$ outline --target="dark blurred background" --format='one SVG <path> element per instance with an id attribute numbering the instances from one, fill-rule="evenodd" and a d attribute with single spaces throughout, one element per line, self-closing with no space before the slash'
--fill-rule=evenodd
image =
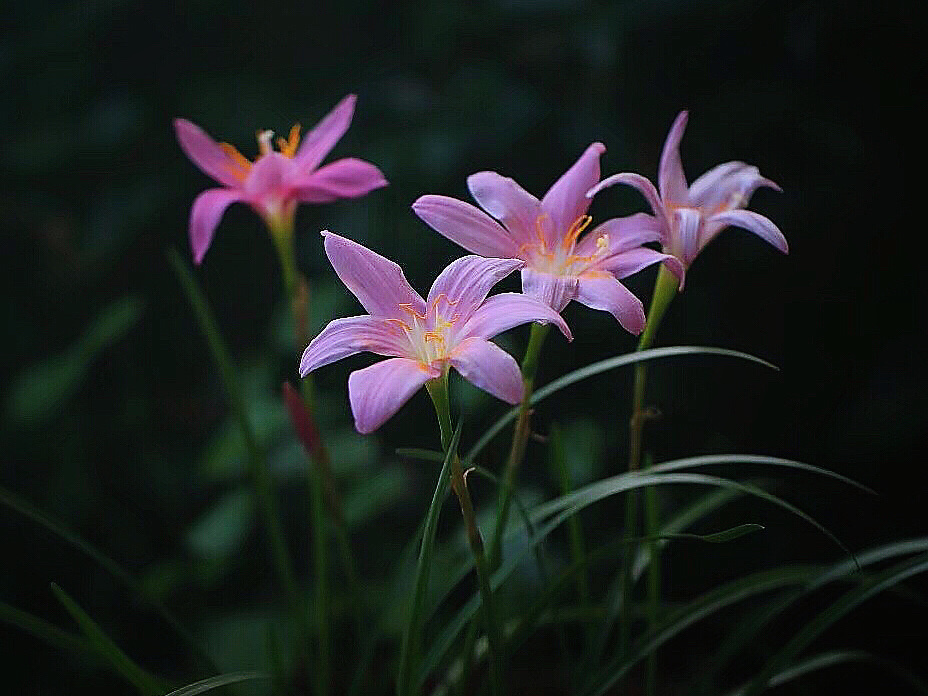
<path id="1" fill-rule="evenodd" d="M 922 183 L 924 33 L 913 2 L 855 3 L 514 0 L 407 3 L 163 2 L 5 2 L 0 63 L 4 96 L 0 110 L 0 218 L 3 228 L 0 483 L 70 525 L 134 573 L 208 643 L 224 669 L 263 666 L 267 622 L 278 612 L 274 582 L 243 480 L 244 454 L 215 368 L 164 251 L 175 246 L 186 256 L 189 203 L 212 182 L 187 161 L 175 143 L 170 119 L 185 116 L 253 157 L 255 129 L 311 125 L 349 91 L 360 95 L 355 121 L 332 156 L 358 156 L 380 165 L 391 185 L 359 201 L 301 208 L 297 221 L 299 264 L 312 281 L 314 327 L 357 310 L 323 257 L 319 229 L 331 228 L 397 260 L 420 290 L 461 250 L 423 225 L 408 208 L 424 192 L 466 198 L 465 177 L 481 169 L 500 170 L 539 196 L 594 139 L 606 143 L 603 174 L 632 169 L 654 179 L 665 132 L 681 107 L 692 113 L 681 151 L 690 181 L 716 163 L 738 158 L 755 164 L 785 192 L 759 191 L 751 207 L 776 221 L 791 243 L 785 257 L 748 233 L 731 230 L 699 256 L 657 342 L 723 346 L 758 354 L 782 367 L 781 373 L 718 358 L 696 357 L 652 366 L 650 398 L 663 415 L 646 433 L 656 460 L 713 452 L 755 452 L 797 458 L 853 477 L 880 491 L 875 499 L 827 481 L 789 473 L 774 489 L 815 515 L 853 548 L 927 532 L 925 292 Z M 303 461 L 279 400 L 280 383 L 295 378 L 295 360 L 274 250 L 257 217 L 243 206 L 233 206 L 222 221 L 203 266 L 196 271 L 243 372 L 259 434 L 270 450 L 299 567 L 308 570 Z M 319 371 L 320 416 L 336 456 L 360 565 L 372 597 L 383 591 L 387 568 L 424 511 L 437 469 L 393 455 L 396 446 L 438 446 L 430 405 L 422 394 L 373 437 L 352 432 L 345 375 L 370 361 L 362 356 Z M 0 599 L 67 628 L 74 626 L 48 590 L 53 580 L 75 597 L 135 659 L 180 681 L 202 677 L 160 619 L 93 563 L 29 520 L 0 507 Z M 668 557 L 666 593 L 689 598 L 711 584 L 775 562 L 836 560 L 841 552 L 815 530 L 755 504 L 717 521 L 766 523 L 762 540 L 717 548 L 687 547 Z M 564 392 L 540 408 L 537 428 L 563 427 L 577 484 L 622 470 L 631 372 L 616 372 Z M 72 657 L 0 623 L 6 693 L 124 693 L 124 684 L 93 662 Z M 828 646 L 872 648 L 919 669 L 927 609 L 893 597 L 874 601 L 826 636 Z M 542 381 L 635 345 L 610 317 L 572 304 L 566 314 L 577 340 L 548 339 Z M 727 625 L 699 627 L 661 654 L 667 692 L 694 670 Z M 458 390 L 469 442 L 503 409 L 499 403 L 463 386 Z M 851 666 L 806 681 L 826 694 L 837 684 L 879 688 L 884 676 Z M 597 199 L 591 212 L 597 220 L 644 209 L 636 193 L 614 187 Z M 539 447 L 523 468 L 527 501 L 553 494 Z M 590 514 L 599 535 L 617 534 L 619 517 Z M 528 332 L 521 328 L 501 340 L 519 356 Z M 646 299 L 654 269 L 628 281 Z M 482 463 L 495 470 L 506 443 L 499 441 Z M 492 505 L 493 489 L 477 482 L 475 497 Z"/>

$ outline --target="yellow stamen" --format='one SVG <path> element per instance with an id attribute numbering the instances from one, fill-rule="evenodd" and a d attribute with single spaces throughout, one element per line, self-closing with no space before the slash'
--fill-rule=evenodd
<path id="1" fill-rule="evenodd" d="M 219 142 L 218 145 L 229 161 L 225 163 L 227 171 L 240 180 L 244 181 L 253 164 L 231 144 L 224 142 Z"/>
<path id="2" fill-rule="evenodd" d="M 549 216 L 546 214 L 540 214 L 536 219 L 535 223 L 536 231 L 536 235 L 543 249 L 545 245 L 545 239 L 544 232 L 542 226 L 542 221 Z"/>
<path id="3" fill-rule="evenodd" d="M 280 153 L 287 157 L 292 159 L 295 155 L 300 141 L 300 135 L 301 125 L 298 122 L 291 127 L 287 140 L 281 137 L 277 137 L 277 143 Z"/>
<path id="4" fill-rule="evenodd" d="M 412 303 L 399 303 L 398 306 L 405 311 L 411 314 L 415 317 L 423 321 L 427 318 L 423 315 L 421 315 L 413 309 Z"/>
<path id="5" fill-rule="evenodd" d="M 563 242 L 564 249 L 567 250 L 574 244 L 579 236 L 589 225 L 592 221 L 592 217 L 588 215 L 580 215 L 572 224 L 568 230 Z"/>
<path id="6" fill-rule="evenodd" d="M 407 332 L 411 330 L 410 326 L 405 322 L 399 319 L 391 318 L 387 318 L 385 321 L 388 323 L 396 323 L 402 329 Z"/>

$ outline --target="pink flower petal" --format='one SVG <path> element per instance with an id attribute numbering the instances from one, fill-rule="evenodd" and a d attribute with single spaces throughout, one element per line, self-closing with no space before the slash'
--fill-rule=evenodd
<path id="1" fill-rule="evenodd" d="M 688 193 L 686 181 L 682 166 L 679 150 L 680 145 L 688 119 L 687 111 L 682 111 L 676 118 L 667 136 L 662 153 L 659 168 L 659 188 L 661 197 L 665 204 L 678 205 L 686 205 Z"/>
<path id="2" fill-rule="evenodd" d="M 679 266 L 679 261 L 673 256 L 645 247 L 638 247 L 615 254 L 593 265 L 590 270 L 608 271 L 619 279 L 627 277 L 636 273 L 651 265 L 663 262 L 668 263 L 668 268 Z"/>
<path id="3" fill-rule="evenodd" d="M 586 196 L 586 192 L 597 183 L 600 177 L 600 156 L 607 150 L 602 143 L 597 142 L 590 145 L 570 169 L 568 169 L 544 196 L 541 203 L 543 211 L 550 218 L 546 227 L 546 237 L 550 247 L 564 238 L 572 224 L 589 209 L 590 201 Z"/>
<path id="4" fill-rule="evenodd" d="M 427 195 L 419 198 L 412 206 L 415 213 L 428 225 L 447 238 L 473 253 L 490 257 L 512 258 L 519 257 L 519 244 L 505 228 L 475 206 L 450 197 L 435 195 Z"/>
<path id="5" fill-rule="evenodd" d="M 376 317 L 409 320 L 411 310 L 424 316 L 425 304 L 422 298 L 408 283 L 401 268 L 395 263 L 357 243 L 327 231 L 323 231 L 324 245 L 326 253 L 337 275 L 351 292 L 356 296 L 368 313 Z M 400 306 L 406 304 L 407 310 Z"/>
<path id="6" fill-rule="evenodd" d="M 788 244 L 786 238 L 775 224 L 766 217 L 752 211 L 742 210 L 734 210 L 717 214 L 710 219 L 709 223 L 718 224 L 723 226 L 732 225 L 751 231 L 763 239 L 783 253 L 788 253 Z"/>
<path id="7" fill-rule="evenodd" d="M 271 196 L 279 195 L 285 187 L 285 183 L 291 174 L 293 165 L 292 160 L 277 152 L 270 152 L 257 160 L 251 169 L 245 181 L 244 190 L 250 201 L 258 202 Z"/>
<path id="8" fill-rule="evenodd" d="M 703 218 L 699 211 L 691 208 L 679 208 L 674 211 L 674 228 L 676 239 L 669 250 L 679 257 L 685 266 L 689 266 L 695 258 L 701 247 L 700 233 L 703 226 Z"/>
<path id="9" fill-rule="evenodd" d="M 508 229 L 512 238 L 521 244 L 537 242 L 536 229 L 542 211 L 541 204 L 536 197 L 526 191 L 513 179 L 502 176 L 495 172 L 485 171 L 468 176 L 467 183 L 470 192 L 479 205 Z"/>
<path id="10" fill-rule="evenodd" d="M 580 277 L 576 296 L 577 301 L 591 308 L 607 311 L 612 314 L 625 329 L 636 335 L 641 333 L 645 324 L 645 315 L 643 306 L 640 300 L 623 285 L 611 275 L 603 274 L 593 277 Z"/>
<path id="11" fill-rule="evenodd" d="M 295 189 L 294 194 L 301 202 L 312 203 L 326 203 L 341 199 L 364 196 L 372 190 L 388 185 L 387 181 L 380 170 L 372 164 L 356 158 L 345 158 L 326 165 L 292 183 Z"/>
<path id="12" fill-rule="evenodd" d="M 349 398 L 357 430 L 361 433 L 366 434 L 374 431 L 397 412 L 427 380 L 440 376 L 441 371 L 433 368 L 427 368 L 417 361 L 406 358 L 392 358 L 351 373 L 348 380 Z"/>
<path id="13" fill-rule="evenodd" d="M 505 259 L 487 258 L 475 255 L 468 255 L 455 260 L 441 272 L 434 282 L 429 292 L 427 302 L 431 305 L 441 294 L 453 305 L 454 313 L 459 314 L 459 321 L 466 321 L 480 305 L 494 286 L 514 271 L 523 266 L 524 262 L 518 259 Z"/>
<path id="14" fill-rule="evenodd" d="M 309 344 L 303 354 L 300 365 L 300 375 L 304 377 L 310 372 L 320 367 L 357 353 L 366 351 L 386 356 L 406 357 L 409 352 L 408 338 L 394 325 L 382 319 L 366 316 L 357 316 L 336 319 L 328 323 L 323 329 Z"/>
<path id="15" fill-rule="evenodd" d="M 637 189 L 645 198 L 651 207 L 654 214 L 659 220 L 666 220 L 669 228 L 669 220 L 667 220 L 664 206 L 658 193 L 654 186 L 647 178 L 635 173 L 619 173 L 606 178 L 587 192 L 587 197 L 591 198 L 604 189 L 617 184 L 629 185 Z"/>
<path id="16" fill-rule="evenodd" d="M 561 316 L 547 305 L 532 297 L 519 293 L 501 293 L 488 298 L 474 313 L 461 329 L 460 334 L 462 338 L 477 337 L 489 339 L 505 331 L 520 325 L 533 322 L 555 324 L 568 340 L 573 340 L 572 334 Z"/>
<path id="17" fill-rule="evenodd" d="M 195 264 L 200 265 L 211 243 L 216 228 L 222 216 L 229 205 L 242 199 L 242 192 L 234 189 L 222 188 L 213 188 L 200 193 L 195 199 L 191 209 L 189 223 L 189 237 Z"/>
<path id="18" fill-rule="evenodd" d="M 473 337 L 464 341 L 457 346 L 451 356 L 451 364 L 464 378 L 479 388 L 502 400 L 512 404 L 519 404 L 523 395 L 523 384 L 520 369 L 514 358 L 496 345 L 482 338 Z"/>
<path id="19" fill-rule="evenodd" d="M 768 187 L 780 191 L 780 187 L 772 181 L 761 175 L 757 167 L 740 162 L 729 162 L 717 166 L 705 173 L 694 182 L 689 191 L 689 206 L 699 208 L 708 216 L 729 209 L 737 209 L 746 207 L 753 193 L 760 187 Z"/>
<path id="20" fill-rule="evenodd" d="M 575 277 L 567 277 L 536 270 L 532 268 L 523 268 L 521 273 L 522 279 L 523 293 L 537 299 L 557 312 L 561 312 L 571 300 L 575 298 L 577 281 Z"/>
<path id="21" fill-rule="evenodd" d="M 348 129 L 352 120 L 357 98 L 353 93 L 344 98 L 310 131 L 303 138 L 295 156 L 294 160 L 303 172 L 308 173 L 315 169 L 330 152 Z"/>
<path id="22" fill-rule="evenodd" d="M 232 173 L 232 162 L 223 151 L 217 142 L 196 125 L 184 119 L 174 119 L 175 133 L 181 148 L 190 160 L 195 164 L 205 173 L 224 185 L 235 188 L 241 187 L 242 181 Z"/>
<path id="23" fill-rule="evenodd" d="M 607 254 L 611 256 L 640 246 L 646 243 L 661 241 L 663 231 L 659 220 L 653 216 L 643 213 L 639 213 L 626 217 L 609 219 L 597 226 L 593 231 L 586 234 L 578 243 L 573 254 L 580 256 L 592 256 L 599 251 L 599 241 L 603 236 L 607 236 Z"/>

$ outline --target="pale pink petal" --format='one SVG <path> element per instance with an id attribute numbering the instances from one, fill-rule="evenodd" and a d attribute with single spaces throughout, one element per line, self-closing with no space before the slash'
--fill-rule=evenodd
<path id="1" fill-rule="evenodd" d="M 199 265 L 209 247 L 216 228 L 222 216 L 229 205 L 242 199 L 242 191 L 226 188 L 213 188 L 200 193 L 195 199 L 191 209 L 189 221 L 189 237 L 195 264 Z"/>
<path id="2" fill-rule="evenodd" d="M 692 263 L 700 249 L 700 234 L 703 224 L 703 218 L 699 211 L 691 208 L 679 208 L 674 211 L 674 228 L 676 239 L 669 250 L 676 254 L 686 266 Z"/>
<path id="3" fill-rule="evenodd" d="M 600 176 L 600 156 L 607 150 L 602 143 L 597 142 L 590 145 L 570 169 L 568 169 L 544 196 L 541 203 L 543 211 L 549 218 L 549 224 L 545 225 L 547 242 L 552 246 L 565 237 L 569 229 L 579 217 L 587 212 L 591 201 L 586 195 L 587 191 L 596 184 Z"/>
<path id="4" fill-rule="evenodd" d="M 415 213 L 428 225 L 447 238 L 473 253 L 490 257 L 513 258 L 518 257 L 521 242 L 517 242 L 505 228 L 482 211 L 474 206 L 450 197 L 435 195 L 427 195 L 419 198 L 412 206 Z"/>
<path id="5" fill-rule="evenodd" d="M 595 270 L 608 271 L 618 278 L 624 278 L 634 274 L 655 263 L 666 263 L 671 271 L 679 268 L 679 261 L 673 256 L 645 247 L 638 247 L 615 254 L 594 264 L 590 269 Z"/>
<path id="6" fill-rule="evenodd" d="M 464 341 L 457 346 L 451 356 L 451 364 L 464 378 L 479 388 L 502 400 L 512 404 L 519 404 L 523 395 L 523 382 L 519 366 L 512 356 L 494 344 L 482 338 L 474 337 Z"/>
<path id="7" fill-rule="evenodd" d="M 207 134 L 201 128 L 189 121 L 179 118 L 174 120 L 175 133 L 181 148 L 191 161 L 195 164 L 205 173 L 226 186 L 237 188 L 241 187 L 243 181 L 232 173 L 234 165 L 216 141 Z"/>
<path id="8" fill-rule="evenodd" d="M 685 205 L 687 201 L 687 186 L 679 151 L 680 144 L 688 119 L 687 111 L 682 111 L 676 118 L 669 132 L 663 149 L 659 166 L 659 188 L 661 197 L 665 204 L 680 205 Z"/>
<path id="9" fill-rule="evenodd" d="M 713 224 L 720 224 L 721 226 L 732 225 L 751 231 L 763 239 L 783 253 L 788 253 L 788 244 L 786 238 L 775 224 L 766 217 L 752 211 L 740 210 L 734 210 L 717 214 L 708 221 Z"/>
<path id="10" fill-rule="evenodd" d="M 539 271 L 532 268 L 523 268 L 521 273 L 522 279 L 523 293 L 539 300 L 557 312 L 561 312 L 571 300 L 575 298 L 577 281 L 575 277 L 569 277 L 557 275 L 543 271 Z"/>
<path id="11" fill-rule="evenodd" d="M 362 160 L 353 158 L 345 158 L 326 165 L 292 182 L 294 193 L 298 200 L 309 203 L 326 203 L 341 199 L 364 196 L 371 191 L 389 184 L 377 166 Z"/>
<path id="12" fill-rule="evenodd" d="M 513 238 L 523 244 L 537 241 L 536 230 L 539 223 L 539 217 L 542 213 L 541 204 L 536 197 L 526 191 L 513 179 L 502 176 L 495 172 L 485 171 L 470 175 L 467 180 L 468 187 L 473 197 L 483 209 L 506 226 Z"/>
<path id="13" fill-rule="evenodd" d="M 729 162 L 715 167 L 697 179 L 689 190 L 689 205 L 701 209 L 707 216 L 726 210 L 746 207 L 753 193 L 760 187 L 768 187 L 780 191 L 780 187 L 772 181 L 761 175 L 757 167 L 740 162 Z"/>
<path id="14" fill-rule="evenodd" d="M 357 98 L 353 93 L 344 98 L 311 130 L 304 137 L 295 155 L 294 160 L 303 172 L 308 173 L 317 167 L 329 153 L 348 129 L 352 120 Z"/>
<path id="15" fill-rule="evenodd" d="M 442 374 L 440 370 L 427 367 L 415 360 L 407 358 L 392 358 L 351 373 L 348 380 L 349 398 L 357 431 L 366 434 L 375 430 L 398 411 L 425 382 Z"/>
<path id="16" fill-rule="evenodd" d="M 491 338 L 507 330 L 526 323 L 535 322 L 544 324 L 552 323 L 561 331 L 568 340 L 572 340 L 572 334 L 561 316 L 547 305 L 532 297 L 519 293 L 502 293 L 489 297 L 460 329 L 460 336 L 462 340 L 470 337 Z"/>
<path id="17" fill-rule="evenodd" d="M 667 220 L 664 206 L 658 193 L 654 186 L 647 178 L 635 173 L 619 173 L 606 178 L 587 192 L 587 197 L 591 198 L 604 189 L 616 184 L 622 184 L 631 186 L 639 191 L 645 198 L 658 220 Z"/>
<path id="18" fill-rule="evenodd" d="M 303 354 L 300 365 L 300 374 L 305 377 L 308 373 L 318 368 L 359 352 L 365 351 L 387 356 L 406 357 L 409 353 L 409 343 L 404 333 L 395 324 L 382 319 L 369 316 L 358 316 L 336 319 L 330 322 L 309 344 Z"/>
<path id="19" fill-rule="evenodd" d="M 612 255 L 632 249 L 646 243 L 661 241 L 663 232 L 660 220 L 651 215 L 643 213 L 639 213 L 626 217 L 609 219 L 597 226 L 593 231 L 588 233 L 578 242 L 574 252 L 578 256 L 592 256 L 598 252 L 602 254 L 600 247 L 605 244 L 606 254 Z M 599 241 L 605 237 L 605 242 Z"/>
<path id="20" fill-rule="evenodd" d="M 376 317 L 409 319 L 411 310 L 424 316 L 425 304 L 420 295 L 411 288 L 400 267 L 396 263 L 357 243 L 328 231 L 323 231 L 325 251 L 337 275 L 350 291 L 356 296 L 368 313 Z"/>
<path id="21" fill-rule="evenodd" d="M 633 334 L 638 335 L 643 330 L 645 323 L 644 309 L 641 301 L 616 279 L 610 274 L 597 274 L 590 277 L 581 276 L 578 285 L 576 300 L 589 307 L 610 312 L 624 328 Z"/>
<path id="22" fill-rule="evenodd" d="M 249 172 L 244 184 L 245 192 L 249 199 L 256 202 L 281 192 L 287 180 L 291 174 L 293 164 L 291 160 L 278 152 L 270 152 L 257 160 Z"/>
<path id="23" fill-rule="evenodd" d="M 475 255 L 468 255 L 455 260 L 441 272 L 434 282 L 428 294 L 427 301 L 429 305 L 438 301 L 439 296 L 444 295 L 445 299 L 459 317 L 459 321 L 466 321 L 482 302 L 493 287 L 511 273 L 524 265 L 520 259 L 505 259 L 487 258 Z"/>

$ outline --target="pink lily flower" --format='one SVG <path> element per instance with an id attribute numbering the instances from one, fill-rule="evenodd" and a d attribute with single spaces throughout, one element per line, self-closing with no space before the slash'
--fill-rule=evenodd
<path id="1" fill-rule="evenodd" d="M 438 232 L 471 252 L 485 256 L 521 259 L 523 292 L 537 298 L 559 313 L 573 299 L 591 308 L 609 311 L 630 333 L 639 334 L 645 325 L 644 305 L 619 280 L 658 262 L 678 263 L 673 257 L 642 246 L 660 239 L 660 224 L 653 217 L 643 214 L 607 220 L 581 238 L 592 219 L 586 214 L 591 201 L 585 194 L 600 178 L 599 158 L 606 148 L 600 143 L 592 143 L 578 160 L 548 191 L 540 201 L 513 180 L 490 170 L 468 176 L 467 183 L 471 194 L 483 210 L 462 201 L 440 195 L 425 195 L 413 203 L 413 209 L 420 218 Z"/>
<path id="2" fill-rule="evenodd" d="M 370 433 L 391 417 L 426 381 L 446 375 L 450 367 L 481 389 L 509 403 L 518 404 L 524 392 L 520 369 L 514 358 L 487 339 L 516 326 L 533 321 L 553 322 L 570 341 L 573 337 L 561 316 L 539 301 L 520 293 L 504 293 L 485 298 L 492 287 L 523 264 L 521 260 L 465 256 L 451 263 L 435 280 L 425 300 L 409 285 L 399 265 L 346 238 L 323 231 L 325 252 L 338 276 L 370 314 L 333 320 L 310 342 L 301 359 L 300 372 L 303 376 L 322 366 L 366 350 L 390 358 L 351 373 L 348 380 L 349 398 L 358 432 Z"/>
<path id="3" fill-rule="evenodd" d="M 724 229 L 731 225 L 743 228 L 756 234 L 782 252 L 788 254 L 788 244 L 783 234 L 771 220 L 753 211 L 744 210 L 755 190 L 765 186 L 781 192 L 779 185 L 760 175 L 757 167 L 736 161 L 720 164 L 705 173 L 688 186 L 682 167 L 679 148 L 689 115 L 683 110 L 674 121 L 666 140 L 660 161 L 658 179 L 659 192 L 648 179 L 636 173 L 622 173 L 611 176 L 594 186 L 586 195 L 591 198 L 602 189 L 619 183 L 633 186 L 643 194 L 660 224 L 660 238 L 664 251 L 674 256 L 681 263 L 667 266 L 680 280 L 682 290 L 685 271 L 702 249 Z"/>
<path id="4" fill-rule="evenodd" d="M 191 161 L 223 186 L 204 191 L 195 200 L 190 213 L 189 234 L 195 263 L 200 264 L 210 245 L 215 229 L 228 206 L 235 202 L 247 203 L 262 217 L 271 230 L 291 224 L 297 203 L 328 203 L 339 199 L 359 197 L 388 183 L 379 169 L 372 164 L 355 158 L 346 158 L 318 167 L 348 128 L 354 113 L 356 95 L 348 95 L 300 141 L 300 124 L 294 125 L 287 138 L 277 138 L 278 151 L 273 149 L 273 131 L 258 131 L 257 138 L 260 152 L 253 163 L 230 144 L 216 142 L 198 126 L 184 119 L 175 119 L 174 128 L 181 148 Z"/>

